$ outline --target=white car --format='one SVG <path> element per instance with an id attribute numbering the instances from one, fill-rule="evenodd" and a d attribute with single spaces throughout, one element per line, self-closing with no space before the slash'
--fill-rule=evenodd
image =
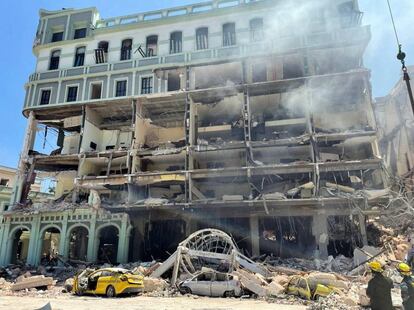
<path id="1" fill-rule="evenodd" d="M 242 295 L 242 291 L 241 284 L 237 277 L 230 274 L 217 272 L 212 270 L 213 271 L 203 271 L 198 273 L 193 277 L 182 282 L 178 286 L 180 292 L 184 294 L 192 294 L 204 296 L 221 297 L 233 297 Z"/>

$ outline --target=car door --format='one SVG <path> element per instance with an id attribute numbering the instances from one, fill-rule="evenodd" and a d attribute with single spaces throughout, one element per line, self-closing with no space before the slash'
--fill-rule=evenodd
<path id="1" fill-rule="evenodd" d="M 113 274 L 111 271 L 107 270 L 103 270 L 101 275 L 98 280 L 96 292 L 98 294 L 106 294 L 106 290 L 109 285 L 113 285 L 114 287 L 113 278 Z"/>
<path id="2" fill-rule="evenodd" d="M 311 293 L 308 284 L 307 280 L 304 278 L 300 278 L 299 282 L 298 283 L 298 289 L 299 295 L 303 298 L 307 299 L 311 299 Z"/>
<path id="3" fill-rule="evenodd" d="M 217 273 L 214 275 L 215 277 L 211 282 L 211 295 L 215 297 L 220 297 L 224 295 L 224 294 L 228 289 L 228 278 L 226 274 L 222 273 Z"/>
<path id="4" fill-rule="evenodd" d="M 196 279 L 191 288 L 193 294 L 201 295 L 204 296 L 211 296 L 211 281 L 213 278 L 213 273 L 209 272 L 205 272 L 205 273 L 200 274 Z"/>

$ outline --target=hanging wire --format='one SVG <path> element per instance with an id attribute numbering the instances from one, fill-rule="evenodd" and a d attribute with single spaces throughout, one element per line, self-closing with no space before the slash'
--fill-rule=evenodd
<path id="1" fill-rule="evenodd" d="M 390 6 L 390 1 L 388 0 L 386 0 L 387 2 L 390 15 L 393 27 L 394 32 L 396 39 L 398 47 L 400 48 L 400 43 L 396 27 L 392 11 L 391 4 Z"/>

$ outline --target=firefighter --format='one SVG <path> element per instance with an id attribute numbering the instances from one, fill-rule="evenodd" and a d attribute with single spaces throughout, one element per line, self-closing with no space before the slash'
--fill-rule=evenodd
<path id="1" fill-rule="evenodd" d="M 366 291 L 367 295 L 370 299 L 371 305 L 371 310 L 393 310 L 391 295 L 391 290 L 393 287 L 393 283 L 391 279 L 383 275 L 384 270 L 381 265 L 378 261 L 371 261 L 368 265 L 373 275 L 371 279 L 368 283 L 368 286 Z"/>
<path id="2" fill-rule="evenodd" d="M 409 265 L 405 263 L 402 263 L 398 264 L 397 269 L 402 277 L 403 277 L 403 279 L 400 285 L 401 291 L 401 296 L 403 301 L 403 305 L 405 310 L 414 310 L 414 282 L 411 275 L 411 269 Z"/>

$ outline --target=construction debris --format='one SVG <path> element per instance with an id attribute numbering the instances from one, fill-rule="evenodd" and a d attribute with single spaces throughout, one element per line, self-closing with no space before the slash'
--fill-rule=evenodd
<path id="1" fill-rule="evenodd" d="M 19 279 L 16 283 L 11 286 L 11 291 L 16 291 L 33 288 L 46 288 L 55 284 L 56 283 L 52 277 L 45 277 L 42 275 L 38 275 L 40 276 L 24 277 Z"/>

